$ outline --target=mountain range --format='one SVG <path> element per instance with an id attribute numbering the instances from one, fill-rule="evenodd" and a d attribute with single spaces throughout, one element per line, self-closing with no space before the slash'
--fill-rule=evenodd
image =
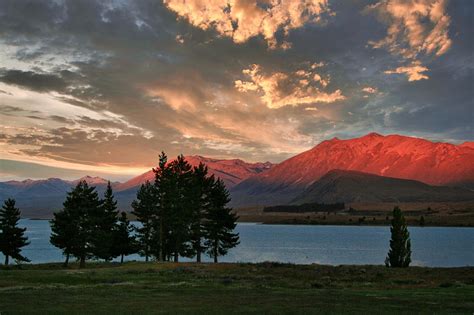
<path id="1" fill-rule="evenodd" d="M 190 164 L 197 165 L 203 161 L 209 168 L 209 172 L 222 179 L 231 192 L 232 198 L 231 205 L 235 207 L 260 205 L 293 204 L 309 202 L 330 202 L 377 201 L 447 201 L 474 200 L 474 142 L 466 142 L 459 145 L 397 135 L 382 136 L 373 132 L 363 137 L 345 140 L 335 138 L 322 142 L 313 148 L 277 164 L 266 163 L 248 163 L 238 159 L 226 160 L 195 156 L 186 157 Z M 70 181 L 54 178 L 43 180 L 32 180 L 0 182 L 0 201 L 10 197 L 15 198 L 25 217 L 41 217 L 50 216 L 53 211 L 60 209 L 66 194 L 78 181 Z M 120 208 L 124 210 L 130 210 L 130 203 L 135 197 L 138 187 L 144 182 L 154 180 L 154 174 L 152 170 L 122 183 L 116 182 L 112 183 Z M 93 185 L 102 194 L 108 181 L 103 178 L 87 176 L 78 180 L 84 180 Z"/>
<path id="2" fill-rule="evenodd" d="M 95 186 L 99 194 L 102 195 L 108 182 L 105 178 L 86 176 L 79 179 L 71 181 L 56 178 L 52 178 L 41 180 L 33 180 L 29 179 L 21 181 L 10 181 L 0 182 L 0 203 L 9 198 L 15 198 L 18 206 L 22 211 L 23 216 L 32 217 L 50 217 L 53 212 L 61 208 L 67 193 L 81 180 L 85 180 L 90 186 Z M 274 165 L 270 162 L 260 163 L 248 163 L 238 159 L 226 160 L 213 159 L 200 156 L 187 156 L 186 159 L 191 165 L 196 166 L 201 162 L 207 164 L 210 173 L 222 179 L 228 188 L 232 188 L 243 180 L 251 176 L 268 170 Z M 113 189 L 120 209 L 129 210 L 132 200 L 136 197 L 136 193 L 140 185 L 148 181 L 154 181 L 154 172 L 151 170 L 122 183 L 116 182 L 111 183 Z"/>
<path id="3" fill-rule="evenodd" d="M 473 142 L 468 142 L 458 145 L 440 142 L 432 142 L 424 139 L 395 135 L 383 136 L 375 133 L 371 133 L 363 137 L 345 140 L 336 138 L 322 142 L 313 148 L 286 160 L 276 165 L 268 171 L 259 175 L 248 178 L 232 189 L 233 206 L 267 205 L 284 204 L 290 203 L 324 175 L 333 170 L 345 170 L 401 179 L 414 180 L 427 184 L 437 186 L 460 186 L 466 188 L 474 188 L 474 147 Z"/>

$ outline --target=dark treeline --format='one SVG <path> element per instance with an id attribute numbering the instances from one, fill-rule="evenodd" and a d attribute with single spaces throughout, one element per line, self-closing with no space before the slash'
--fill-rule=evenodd
<path id="1" fill-rule="evenodd" d="M 323 204 L 325 203 L 306 203 L 299 205 L 284 205 L 270 206 L 264 207 L 263 212 L 291 212 L 295 213 L 314 212 L 326 212 L 337 211 L 345 209 L 345 204 L 343 203 Z"/>
<path id="2" fill-rule="evenodd" d="M 158 168 L 153 169 L 155 176 L 155 182 L 142 185 L 137 194 L 137 199 L 132 203 L 133 213 L 143 225 L 136 232 L 140 255 L 144 256 L 146 261 L 153 258 L 159 261 L 178 261 L 179 257 L 196 257 L 197 262 L 201 261 L 202 254 L 206 253 L 217 262 L 218 256 L 225 255 L 229 249 L 236 246 L 239 242 L 238 234 L 233 232 L 236 225 L 237 218 L 227 204 L 230 200 L 229 194 L 222 180 L 216 179 L 213 175 L 209 176 L 207 167 L 202 163 L 196 167 L 192 167 L 182 155 L 169 163 L 166 156 L 163 152 L 160 156 Z"/>
<path id="3" fill-rule="evenodd" d="M 230 200 L 229 194 L 222 180 L 209 176 L 207 167 L 203 163 L 193 168 L 182 155 L 168 163 L 166 155 L 162 153 L 159 158 L 159 166 L 153 169 L 156 181 L 143 184 L 137 192 L 137 198 L 132 202 L 133 213 L 140 223 L 139 227 L 132 228 L 125 212 L 119 213 L 110 183 L 109 182 L 103 198 L 99 198 L 95 188 L 82 181 L 68 194 L 62 210 L 54 214 L 54 218 L 51 222 L 52 233 L 50 241 L 55 246 L 61 249 L 66 257 L 65 266 L 72 255 L 80 261 L 80 267 L 84 266 L 87 259 L 102 259 L 107 261 L 127 255 L 138 253 L 147 261 L 151 258 L 158 261 L 178 261 L 179 257 L 195 257 L 199 263 L 203 254 L 207 254 L 217 262 L 219 256 L 225 255 L 229 249 L 239 244 L 238 234 L 234 233 L 237 217 L 227 205 Z"/>

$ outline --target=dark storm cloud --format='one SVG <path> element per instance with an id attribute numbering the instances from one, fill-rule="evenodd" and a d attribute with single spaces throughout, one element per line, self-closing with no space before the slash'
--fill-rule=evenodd
<path id="1" fill-rule="evenodd" d="M 55 75 L 47 74 L 36 73 L 32 71 L 10 70 L 0 71 L 0 82 L 21 86 L 33 90 L 42 92 L 51 91 L 61 91 L 65 89 L 67 85 L 63 78 Z"/>

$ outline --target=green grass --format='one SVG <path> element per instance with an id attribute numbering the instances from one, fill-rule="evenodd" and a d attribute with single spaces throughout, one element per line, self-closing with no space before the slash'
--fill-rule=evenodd
<path id="1" fill-rule="evenodd" d="M 77 269 L 76 264 L 65 270 L 58 264 L 27 265 L 0 269 L 0 314 L 21 313 L 189 313 L 195 314 L 236 313 L 295 313 L 300 314 L 323 313 L 457 313 L 472 314 L 474 310 L 474 268 L 427 268 L 389 269 L 382 266 L 348 266 L 292 265 L 268 263 L 258 264 L 189 264 L 127 263 L 122 266 L 111 264 L 89 264 L 86 269 Z"/>

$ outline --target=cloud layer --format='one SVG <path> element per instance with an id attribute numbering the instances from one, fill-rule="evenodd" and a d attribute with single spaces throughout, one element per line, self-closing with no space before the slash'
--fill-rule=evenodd
<path id="1" fill-rule="evenodd" d="M 388 25 L 387 34 L 385 38 L 377 41 L 369 41 L 370 45 L 375 48 L 385 48 L 390 52 L 401 57 L 405 60 L 414 63 L 411 65 L 403 66 L 392 70 L 384 71 L 388 74 L 397 73 L 406 73 L 409 81 L 415 81 L 428 78 L 428 76 L 422 73 L 429 69 L 420 65 L 420 59 L 427 55 L 431 55 L 438 57 L 446 53 L 452 45 L 452 41 L 449 36 L 449 27 L 451 23 L 451 19 L 447 12 L 447 6 L 448 0 L 384 0 L 367 7 L 367 11 L 375 13 L 381 21 Z"/>
<path id="2" fill-rule="evenodd" d="M 278 43 L 277 34 L 281 30 L 286 37 L 292 29 L 300 28 L 309 23 L 321 23 L 323 14 L 331 14 L 327 0 L 296 0 L 292 1 L 262 0 L 258 1 L 236 0 L 165 0 L 164 2 L 167 7 L 192 24 L 204 30 L 213 29 L 222 36 L 230 37 L 236 43 L 243 43 L 256 36 L 262 36 L 270 48 L 280 47 L 286 49 L 292 45 L 286 41 Z"/>
<path id="3" fill-rule="evenodd" d="M 381 133 L 398 133 L 454 142 L 472 140 L 472 83 L 474 79 L 471 31 L 474 4 L 471 0 L 443 1 L 263 1 L 168 1 L 164 4 L 153 0 L 132 1 L 64 0 L 0 0 L 0 142 L 0 152 L 3 159 L 34 162 L 59 167 L 128 174 L 154 165 L 161 149 L 170 154 L 196 154 L 221 158 L 240 158 L 251 161 L 280 161 L 332 137 L 348 138 L 374 131 Z"/>
<path id="4" fill-rule="evenodd" d="M 267 74 L 263 73 L 261 66 L 255 64 L 241 72 L 249 79 L 248 81 L 236 80 L 235 86 L 239 92 L 259 92 L 263 103 L 269 108 L 278 108 L 290 105 L 295 106 L 303 104 L 322 103 L 330 103 L 346 99 L 339 88 L 330 94 L 321 90 L 329 84 L 329 78 L 323 79 L 320 74 L 314 72 L 318 64 L 313 64 L 310 69 L 300 69 L 292 73 L 275 72 Z"/>

